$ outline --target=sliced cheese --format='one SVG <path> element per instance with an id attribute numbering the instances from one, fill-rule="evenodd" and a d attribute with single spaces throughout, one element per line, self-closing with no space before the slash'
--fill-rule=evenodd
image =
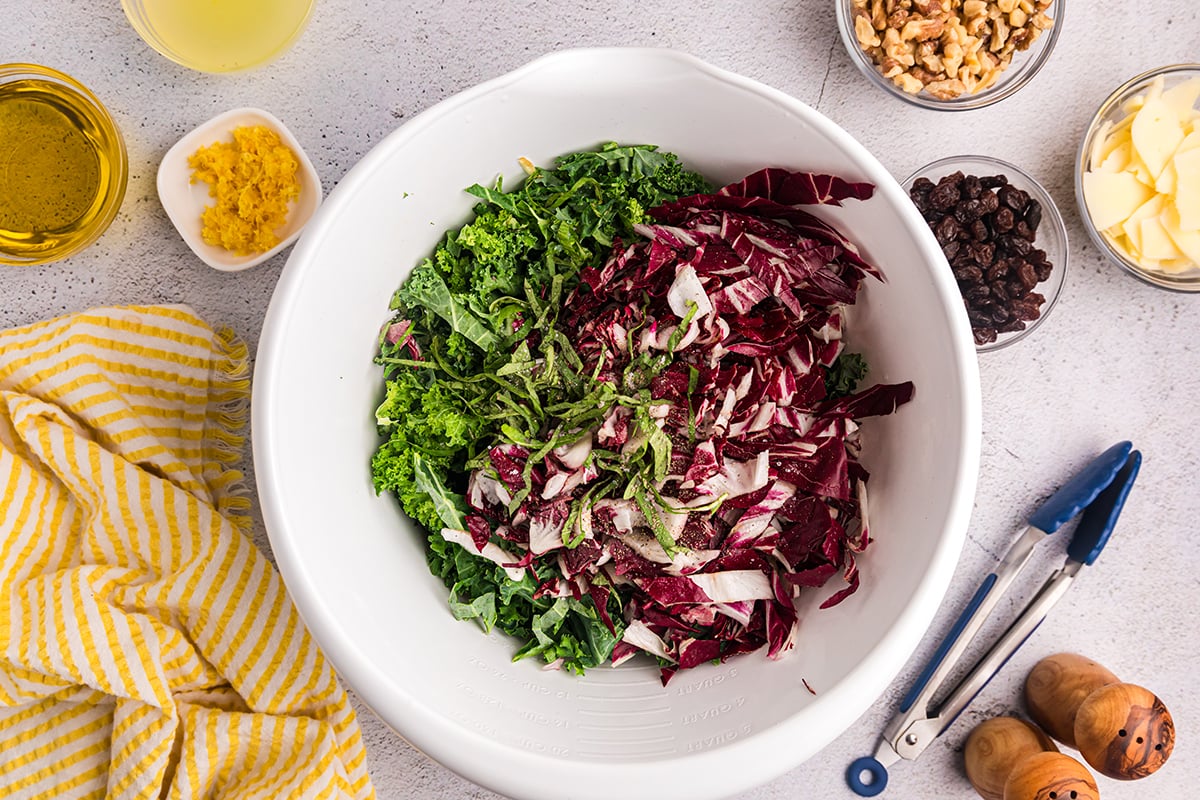
<path id="1" fill-rule="evenodd" d="M 1165 88 L 1165 76 L 1160 74 L 1154 78 L 1146 92 L 1142 97 L 1142 103 L 1139 109 L 1144 107 L 1146 102 L 1156 101 L 1161 98 Z"/>
<path id="2" fill-rule="evenodd" d="M 1111 131 L 1107 139 L 1102 142 L 1099 151 L 1099 158 L 1093 158 L 1092 164 L 1101 163 L 1106 160 L 1112 153 L 1121 148 L 1131 149 L 1131 138 L 1130 134 L 1131 122 L 1120 125 Z"/>
<path id="3" fill-rule="evenodd" d="M 1200 231 L 1194 230 L 1186 230 L 1182 228 L 1178 211 L 1173 204 L 1168 204 L 1162 216 L 1163 226 L 1166 231 L 1180 251 L 1196 264 L 1200 264 Z"/>
<path id="4" fill-rule="evenodd" d="M 1163 91 L 1160 99 L 1172 109 L 1182 122 L 1188 120 L 1194 116 L 1196 103 L 1200 96 L 1200 77 L 1194 77 Z"/>
<path id="5" fill-rule="evenodd" d="M 1187 272 L 1195 268 L 1195 264 L 1190 258 L 1183 258 L 1172 260 L 1159 262 L 1158 268 L 1165 273 L 1176 274 Z"/>
<path id="6" fill-rule="evenodd" d="M 1176 188 L 1174 203 L 1179 215 L 1180 228 L 1184 230 L 1200 230 L 1200 148 L 1178 153 L 1175 159 L 1175 166 L 1177 173 Z"/>
<path id="7" fill-rule="evenodd" d="M 1155 189 L 1157 181 L 1157 174 L 1150 169 L 1145 163 L 1135 147 L 1131 152 L 1130 162 L 1127 171 L 1134 175 L 1139 181 L 1153 190 Z"/>
<path id="8" fill-rule="evenodd" d="M 1184 138 L 1183 124 L 1178 114 L 1165 101 L 1148 99 L 1133 121 L 1131 132 L 1134 148 L 1138 156 L 1148 169 L 1150 175 L 1155 181 Z"/>
<path id="9" fill-rule="evenodd" d="M 1108 156 L 1101 162 L 1098 171 L 1115 173 L 1124 172 L 1130 169 L 1133 157 L 1132 152 L 1132 143 L 1128 139 L 1110 152 Z"/>
<path id="10" fill-rule="evenodd" d="M 1173 261 L 1184 257 L 1177 247 L 1160 220 L 1158 215 L 1140 220 L 1140 251 L 1144 257 L 1166 261 Z"/>
<path id="11" fill-rule="evenodd" d="M 1099 229 L 1108 229 L 1125 221 L 1135 211 L 1146 203 L 1154 194 L 1153 190 L 1141 182 L 1133 175 L 1127 172 L 1118 173 L 1090 172 L 1083 175 L 1083 186 L 1085 201 L 1094 225 Z"/>
<path id="12" fill-rule="evenodd" d="M 1131 213 L 1121 226 L 1121 230 L 1130 242 L 1131 247 L 1139 256 L 1152 257 L 1145 253 L 1146 244 L 1144 240 L 1143 222 L 1148 219 L 1157 218 L 1165 208 L 1163 195 L 1152 194 L 1150 198 L 1141 206 Z"/>
<path id="13" fill-rule="evenodd" d="M 1161 195 L 1174 195 L 1176 190 L 1176 183 L 1177 173 L 1174 160 L 1171 160 L 1160 173 L 1155 183 L 1154 189 Z"/>
<path id="14" fill-rule="evenodd" d="M 1143 257 L 1142 250 L 1141 229 L 1140 220 L 1127 220 L 1117 229 L 1118 233 L 1117 238 L 1123 241 L 1123 248 L 1131 254 L 1137 261 Z"/>
<path id="15" fill-rule="evenodd" d="M 1112 136 L 1113 124 L 1110 120 L 1105 120 L 1101 125 L 1094 135 L 1091 143 L 1089 157 L 1089 163 L 1094 166 L 1103 163 L 1106 159 L 1107 154 L 1105 149 L 1115 137 Z"/>

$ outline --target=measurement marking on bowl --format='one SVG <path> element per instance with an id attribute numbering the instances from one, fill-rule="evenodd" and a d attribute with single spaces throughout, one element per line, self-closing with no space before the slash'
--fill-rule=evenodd
<path id="1" fill-rule="evenodd" d="M 634 753 L 617 753 L 582 749 L 577 751 L 577 756 L 581 758 L 604 760 L 610 759 L 617 755 L 623 758 L 633 760 L 649 760 L 657 757 L 673 755 L 679 752 L 678 747 L 666 748 L 640 749 Z"/>
<path id="2" fill-rule="evenodd" d="M 619 709 L 579 709 L 578 713 L 582 716 L 611 717 L 628 717 L 632 715 L 643 716 L 649 714 L 654 714 L 667 713 L 671 710 L 668 706 L 662 708 L 646 709 L 634 711 Z"/>
<path id="3" fill-rule="evenodd" d="M 606 704 L 614 702 L 637 702 L 641 703 L 652 702 L 661 702 L 663 698 L 659 695 L 644 695 L 625 697 L 610 697 L 587 695 L 578 695 L 577 700 L 597 702 Z"/>
<path id="4" fill-rule="evenodd" d="M 675 736 L 664 736 L 666 737 L 626 738 L 617 743 L 607 739 L 581 737 L 576 741 L 581 745 L 586 745 L 602 747 L 610 749 L 619 749 L 629 747 L 638 747 L 650 745 L 662 745 L 673 744 L 677 741 Z"/>
<path id="5" fill-rule="evenodd" d="M 576 724 L 575 728 L 581 730 L 602 732 L 606 733 L 632 731 L 642 731 L 674 727 L 673 723 L 669 721 L 662 722 L 630 724 L 594 725 L 586 724 Z"/>
<path id="6" fill-rule="evenodd" d="M 606 688 L 625 687 L 633 687 L 644 688 L 648 685 L 658 685 L 656 679 L 622 680 L 614 680 L 592 679 L 587 680 L 587 686 L 602 686 Z"/>
<path id="7" fill-rule="evenodd" d="M 720 704 L 697 712 L 686 714 L 681 717 L 681 723 L 684 725 L 690 725 L 709 720 L 718 716 L 732 712 L 745 706 L 746 702 L 746 697 L 738 697 L 735 701 Z"/>
<path id="8" fill-rule="evenodd" d="M 551 727 L 559 729 L 564 729 L 570 726 L 568 720 L 561 718 L 549 716 L 535 711 L 527 710 L 522 710 L 518 712 L 521 717 L 527 721 L 545 727 Z"/>
<path id="9" fill-rule="evenodd" d="M 740 736 L 749 735 L 753 729 L 749 723 L 742 725 L 740 729 L 733 729 L 697 740 L 688 743 L 687 748 L 687 752 L 696 752 L 710 749 L 727 743 L 736 739 Z"/>
<path id="10" fill-rule="evenodd" d="M 720 684 L 726 680 L 736 677 L 738 673 L 737 667 L 730 668 L 727 672 L 687 684 L 673 687 L 675 694 L 680 696 L 690 694 L 707 689 Z"/>

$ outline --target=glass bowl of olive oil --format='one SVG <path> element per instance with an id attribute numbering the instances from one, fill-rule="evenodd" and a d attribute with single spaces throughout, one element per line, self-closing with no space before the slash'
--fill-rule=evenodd
<path id="1" fill-rule="evenodd" d="M 241 71 L 266 63 L 282 53 L 299 37 L 307 25 L 315 0 L 122 0 L 122 6 L 130 23 L 144 41 L 164 56 L 188 68 L 213 73 Z"/>
<path id="2" fill-rule="evenodd" d="M 121 133 L 100 101 L 78 81 L 56 70 L 32 64 L 0 64 L 0 264 L 30 265 L 48 263 L 68 257 L 93 243 L 112 223 L 124 197 L 127 179 L 127 155 Z"/>

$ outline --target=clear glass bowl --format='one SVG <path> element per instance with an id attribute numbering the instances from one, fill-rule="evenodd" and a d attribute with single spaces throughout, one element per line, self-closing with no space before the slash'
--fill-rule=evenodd
<path id="1" fill-rule="evenodd" d="M 1042 324 L 1054 308 L 1063 290 L 1069 258 L 1069 246 L 1066 228 L 1058 208 L 1051 195 L 1029 174 L 1015 165 L 996 158 L 978 155 L 970 156 L 965 155 L 945 158 L 926 165 L 907 178 L 903 184 L 907 193 L 918 178 L 926 178 L 936 184 L 941 178 L 959 171 L 966 175 L 985 176 L 1004 175 L 1011 186 L 1024 191 L 1041 204 L 1043 213 L 1033 246 L 1044 251 L 1053 268 L 1047 280 L 1037 284 L 1034 291 L 1043 295 L 1045 300 L 1037 319 L 1028 322 L 1023 330 L 1000 333 L 994 342 L 977 345 L 977 352 L 989 352 L 1001 349 L 1024 339 Z"/>
<path id="2" fill-rule="evenodd" d="M 0 218 L 0 265 L 39 265 L 66 259 L 95 242 L 114 221 L 125 195 L 128 172 L 127 152 L 121 132 L 100 100 L 79 82 L 62 72 L 33 63 L 0 64 L 0 103 L 18 104 L 45 124 L 70 129 L 71 133 L 60 140 L 78 154 L 80 149 L 87 149 L 86 159 L 95 171 L 96 193 L 72 197 L 71 181 L 48 174 L 41 178 L 44 188 L 55 187 L 54 213 L 39 215 L 40 223 L 19 217 L 11 223 Z M 33 151 L 44 152 L 45 140 L 22 137 L 32 129 L 24 124 L 17 134 L 6 133 L 9 138 L 0 143 L 0 203 L 8 190 L 23 191 L 6 177 L 17 173 L 16 164 L 37 161 Z M 9 224 L 23 226 L 11 231 Z"/>
<path id="3" fill-rule="evenodd" d="M 1200 292 L 1200 263 L 1188 271 L 1169 274 L 1145 269 L 1130 258 L 1094 225 L 1083 192 L 1083 176 L 1091 167 L 1091 156 L 1096 137 L 1107 123 L 1116 124 L 1128 115 L 1127 103 L 1134 98 L 1145 93 L 1153 82 L 1162 75 L 1167 89 L 1184 81 L 1200 77 L 1200 64 L 1180 64 L 1155 69 L 1134 77 L 1115 90 L 1102 104 L 1089 125 L 1081 143 L 1075 170 L 1075 194 L 1081 217 L 1090 237 L 1097 247 L 1112 262 L 1140 280 L 1158 287 L 1179 292 Z"/>
<path id="4" fill-rule="evenodd" d="M 1027 50 L 1014 53 L 1011 63 L 1002 72 L 994 84 L 984 90 L 948 99 L 939 99 L 923 91 L 917 94 L 910 94 L 904 91 L 890 79 L 884 77 L 878 66 L 859 44 L 854 28 L 854 0 L 835 0 L 838 28 L 843 43 L 852 61 L 871 83 L 904 102 L 924 108 L 945 111 L 962 111 L 983 108 L 1013 95 L 1033 79 L 1050 57 L 1064 24 L 1065 14 L 1065 0 L 1054 0 L 1047 12 L 1054 20 L 1054 25 L 1037 37 Z"/>
<path id="5" fill-rule="evenodd" d="M 203 72 L 222 73 L 246 70 L 269 62 L 287 50 L 305 30 L 316 0 L 127 0 L 120 0 L 128 21 L 145 42 L 165 57 L 183 66 Z"/>

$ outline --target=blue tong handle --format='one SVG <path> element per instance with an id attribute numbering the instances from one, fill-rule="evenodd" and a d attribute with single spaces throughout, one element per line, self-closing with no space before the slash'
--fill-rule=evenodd
<path id="1" fill-rule="evenodd" d="M 1029 524 L 1049 534 L 1054 533 L 1063 525 L 1093 503 L 1101 492 L 1113 482 L 1118 473 L 1127 463 L 1132 450 L 1132 442 L 1124 441 L 1109 448 L 1046 500 L 1028 519 Z"/>
<path id="2" fill-rule="evenodd" d="M 1050 535 L 1094 502 L 1103 490 L 1111 485 L 1119 472 L 1131 462 L 1132 442 L 1124 441 L 1110 447 L 1047 499 L 1029 518 L 1029 524 Z M 997 574 L 993 572 L 987 575 L 971 600 L 901 703 L 899 709 L 902 713 L 908 711 L 998 580 Z M 1099 522 L 1093 523 L 1095 536 L 1083 537 L 1094 544 L 1088 548 L 1091 560 L 1075 559 L 1089 565 L 1093 562 L 1106 542 L 1130 488 L 1140 462 L 1140 453 L 1127 480 L 1118 505 L 1111 511 L 1106 530 L 1102 530 Z"/>
<path id="3" fill-rule="evenodd" d="M 1140 468 L 1142 454 L 1132 450 L 1132 442 L 1124 441 L 1109 448 L 1046 500 L 1029 518 L 1030 525 L 1050 535 L 1083 511 L 1083 515 L 1068 547 L 1069 558 L 1086 566 L 1094 563 L 1110 537 Z M 998 576 L 994 570 L 984 580 L 916 681 L 902 700 L 899 709 L 901 714 L 908 712 L 996 584 Z M 887 769 L 874 758 L 865 757 L 854 761 L 847 773 L 847 782 L 858 795 L 868 797 L 881 793 L 887 785 Z"/>
<path id="4" fill-rule="evenodd" d="M 1107 543 L 1140 469 L 1142 457 L 1140 452 L 1133 450 L 1115 477 L 1109 484 L 1086 509 L 1067 549 L 1070 559 L 1087 566 L 1092 565 Z"/>

